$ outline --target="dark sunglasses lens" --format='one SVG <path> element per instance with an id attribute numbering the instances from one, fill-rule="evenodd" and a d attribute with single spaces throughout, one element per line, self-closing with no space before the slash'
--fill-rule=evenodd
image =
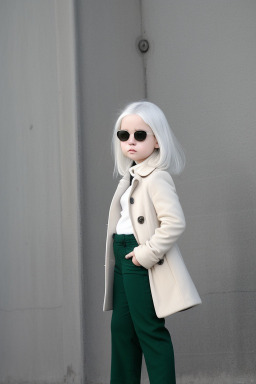
<path id="1" fill-rule="evenodd" d="M 129 134 L 127 131 L 121 130 L 119 131 L 117 131 L 117 137 L 118 137 L 120 141 L 126 141 L 128 140 L 130 135 Z"/>
<path id="2" fill-rule="evenodd" d="M 143 141 L 145 140 L 147 136 L 147 132 L 143 131 L 136 131 L 134 134 L 135 139 L 138 141 Z"/>

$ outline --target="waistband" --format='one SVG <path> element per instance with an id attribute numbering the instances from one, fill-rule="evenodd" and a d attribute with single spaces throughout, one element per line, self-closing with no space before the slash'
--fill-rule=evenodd
<path id="1" fill-rule="evenodd" d="M 127 234 L 113 234 L 113 238 L 115 243 L 130 244 L 132 244 L 137 243 L 136 239 L 133 234 L 125 235 Z"/>

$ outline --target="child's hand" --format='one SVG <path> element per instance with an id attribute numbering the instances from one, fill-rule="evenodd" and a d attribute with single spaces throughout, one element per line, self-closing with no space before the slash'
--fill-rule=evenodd
<path id="1" fill-rule="evenodd" d="M 133 265 L 134 264 L 137 266 L 141 266 L 141 265 L 137 260 L 135 256 L 135 254 L 133 250 L 132 252 L 131 252 L 124 257 L 127 259 L 132 258 Z"/>

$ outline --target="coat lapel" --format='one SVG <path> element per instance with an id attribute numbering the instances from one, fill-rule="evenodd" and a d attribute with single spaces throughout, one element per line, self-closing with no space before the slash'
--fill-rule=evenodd
<path id="1" fill-rule="evenodd" d="M 120 217 L 120 213 L 121 209 L 120 200 L 121 197 L 130 185 L 130 173 L 131 172 L 127 171 L 123 178 L 120 181 L 118 185 L 110 206 L 108 228 L 108 233 L 112 235 L 115 231 L 117 223 Z M 153 154 L 139 166 L 135 166 L 131 168 L 132 173 L 134 177 L 131 193 L 132 194 L 140 181 L 141 177 L 145 177 L 155 170 L 155 162 L 158 156 L 158 152 L 153 152 Z"/>

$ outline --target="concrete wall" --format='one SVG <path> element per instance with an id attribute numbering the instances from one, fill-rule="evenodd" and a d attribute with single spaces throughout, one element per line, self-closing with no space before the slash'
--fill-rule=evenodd
<path id="1" fill-rule="evenodd" d="M 148 97 L 162 107 L 186 150 L 187 166 L 182 176 L 175 179 L 187 221 L 187 229 L 180 242 L 182 252 L 203 299 L 203 305 L 194 310 L 179 314 L 168 320 L 176 352 L 176 360 L 179 383 L 231 383 L 254 383 L 256 379 L 256 352 L 255 348 L 256 330 L 256 281 L 255 277 L 256 263 L 256 150 L 256 48 L 255 44 L 256 30 L 256 1 L 211 0 L 159 1 L 148 0 L 143 2 L 143 16 L 145 29 L 151 45 L 147 58 Z"/>
<path id="2" fill-rule="evenodd" d="M 129 102 L 146 96 L 161 106 L 186 150 L 188 161 L 184 174 L 175 179 L 188 224 L 187 229 L 180 242 L 182 252 L 203 299 L 203 305 L 190 311 L 172 316 L 167 322 L 175 346 L 178 384 L 250 384 L 256 381 L 255 328 L 255 194 L 255 102 L 256 98 L 255 77 L 256 66 L 255 27 L 256 2 L 247 0 L 181 0 L 138 1 L 112 0 L 77 0 L 74 13 L 72 0 L 0 0 L 0 109 L 1 120 L 0 139 L 0 346 L 0 383 L 69 383 L 104 384 L 109 382 L 110 358 L 110 313 L 102 313 L 104 285 L 104 249 L 108 207 L 117 182 L 112 177 L 113 164 L 110 151 L 111 132 L 119 109 Z M 139 36 L 149 37 L 150 50 L 143 59 L 136 47 Z M 79 100 L 79 123 L 76 114 L 76 67 L 78 75 Z M 148 383 L 144 367 L 142 382 Z M 79 167 L 78 145 L 80 149 L 81 170 Z M 82 249 L 82 265 L 80 265 L 80 245 Z M 81 211 L 79 205 L 79 191 L 81 195 Z M 78 183 L 79 172 L 83 183 Z"/>
<path id="3" fill-rule="evenodd" d="M 74 21 L 72 1 L 32 0 L 0 0 L 0 110 L 1 121 L 0 136 L 0 331 L 0 383 L 81 383 L 81 345 L 80 276 L 79 262 L 80 258 L 79 239 L 77 134 L 76 111 Z"/>
<path id="4" fill-rule="evenodd" d="M 80 115 L 82 158 L 82 202 L 83 266 L 84 276 L 83 283 L 84 305 L 84 337 L 85 359 L 85 373 L 86 383 L 109 383 L 110 357 L 110 323 L 111 313 L 102 313 L 104 289 L 104 253 L 108 208 L 117 183 L 112 177 L 113 165 L 111 154 L 111 140 L 113 126 L 120 108 L 132 100 L 144 97 L 143 66 L 141 57 L 136 48 L 136 41 L 141 33 L 139 1 L 135 0 L 103 0 L 99 1 L 89 0 L 85 1 L 79 0 L 77 4 L 77 15 L 78 37 L 77 43 L 80 96 Z"/>
<path id="5" fill-rule="evenodd" d="M 85 339 L 85 370 L 88 383 L 108 383 L 110 366 L 110 315 L 101 312 L 104 287 L 103 258 L 108 206 L 116 185 L 112 178 L 112 165 L 110 154 L 111 131 L 119 107 L 123 107 L 125 103 L 145 96 L 145 87 L 148 98 L 162 107 L 187 153 L 187 167 L 183 175 L 175 179 L 188 224 L 188 228 L 180 242 L 184 257 L 202 296 L 203 305 L 190 311 L 172 316 L 167 322 L 176 349 L 177 383 L 248 384 L 256 381 L 255 328 L 255 213 L 256 208 L 255 191 L 256 132 L 255 127 L 256 72 L 255 27 L 256 3 L 252 1 L 169 0 L 143 1 L 141 16 L 138 2 L 112 1 L 82 1 L 78 1 L 78 37 L 81 119 L 83 155 L 83 236 Z M 135 47 L 136 38 L 142 34 L 150 40 L 150 50 L 142 60 Z M 144 370 L 142 382 L 148 383 Z M 142 82 L 146 70 L 146 87 Z"/>

